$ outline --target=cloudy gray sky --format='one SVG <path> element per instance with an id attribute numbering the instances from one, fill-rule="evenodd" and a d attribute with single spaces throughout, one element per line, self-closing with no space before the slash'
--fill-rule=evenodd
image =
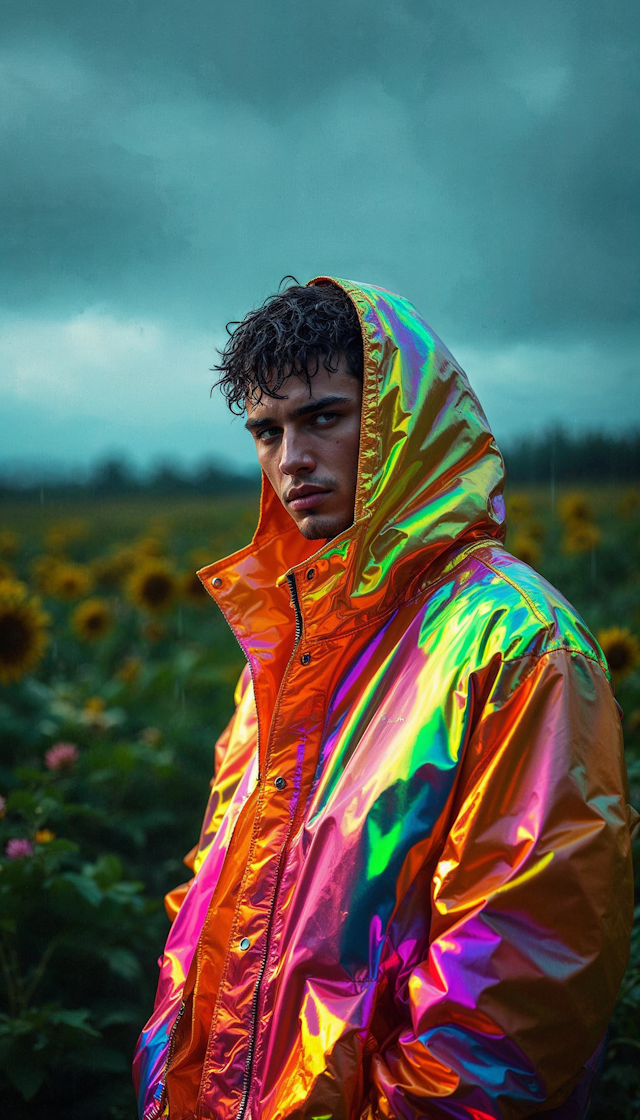
<path id="1" fill-rule="evenodd" d="M 636 0 L 326 0 L 313 4 L 281 0 L 2 0 L 0 47 L 2 302 L 0 310 L 0 459 L 82 462 L 117 448 L 145 462 L 165 453 L 191 459 L 210 453 L 241 464 L 253 456 L 249 439 L 209 391 L 216 344 L 224 338 L 224 324 L 262 301 L 288 272 L 303 281 L 320 272 L 376 283 L 410 297 L 463 364 L 503 441 L 560 420 L 570 428 L 640 424 L 639 301 L 640 98 L 639 79 L 640 9 Z"/>

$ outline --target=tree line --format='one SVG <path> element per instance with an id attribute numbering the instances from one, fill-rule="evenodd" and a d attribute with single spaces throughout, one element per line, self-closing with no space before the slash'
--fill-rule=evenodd
<path id="1" fill-rule="evenodd" d="M 640 429 L 614 434 L 595 431 L 572 435 L 562 428 L 553 428 L 540 435 L 525 437 L 503 448 L 509 482 L 532 483 L 562 482 L 592 484 L 608 484 L 640 481 Z"/>
<path id="2" fill-rule="evenodd" d="M 254 493 L 260 487 L 258 470 L 241 474 L 213 459 L 189 467 L 165 460 L 146 472 L 137 469 L 123 457 L 109 457 L 82 471 L 77 469 L 65 471 L 34 467 L 27 469 L 0 465 L 0 498 L 26 497 L 41 501 L 45 492 L 50 497 L 111 497 L 131 495 L 167 496 L 177 495 L 230 496 Z M 617 434 L 594 432 L 572 434 L 561 428 L 555 428 L 538 435 L 526 436 L 502 447 L 509 481 L 518 484 L 574 483 L 593 484 L 631 483 L 640 480 L 640 429 Z"/>

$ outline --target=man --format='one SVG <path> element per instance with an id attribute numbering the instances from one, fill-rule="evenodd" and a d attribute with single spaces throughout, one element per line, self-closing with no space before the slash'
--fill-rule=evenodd
<path id="1" fill-rule="evenodd" d="M 237 326 L 221 359 L 222 386 L 232 407 L 245 409 L 264 477 L 259 525 L 251 545 L 199 573 L 242 645 L 248 664 L 237 689 L 235 715 L 216 747 L 216 773 L 190 883 L 167 898 L 173 923 L 163 959 L 155 1011 L 140 1040 L 136 1060 L 141 1117 L 204 1120 L 516 1119 L 543 1112 L 556 1118 L 583 1118 L 628 952 L 632 904 L 630 829 L 619 721 L 602 653 L 575 611 L 539 575 L 504 551 L 503 464 L 484 415 L 456 361 L 406 300 L 370 286 L 321 278 L 279 293 Z"/>

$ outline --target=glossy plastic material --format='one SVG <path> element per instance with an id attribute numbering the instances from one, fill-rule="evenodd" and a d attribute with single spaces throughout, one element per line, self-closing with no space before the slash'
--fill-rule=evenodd
<path id="1" fill-rule="evenodd" d="M 260 523 L 251 546 L 199 573 L 241 643 L 248 662 L 237 692 L 237 711 L 216 749 L 216 775 L 190 881 L 166 900 L 173 924 L 163 956 L 155 1010 L 139 1041 L 135 1067 L 141 1116 L 219 1120 L 420 1120 L 517 1120 L 544 1109 L 562 1118 L 583 1116 L 592 1069 L 628 956 L 632 901 L 629 823 L 619 720 L 601 652 L 575 611 L 540 576 L 504 551 L 503 463 L 481 408 L 453 357 L 406 300 L 372 287 L 334 280 L 352 297 L 360 317 L 365 347 L 365 383 L 355 524 L 332 542 L 306 542 L 264 479 Z M 294 653 L 295 619 L 288 576 L 293 578 L 303 631 Z"/>

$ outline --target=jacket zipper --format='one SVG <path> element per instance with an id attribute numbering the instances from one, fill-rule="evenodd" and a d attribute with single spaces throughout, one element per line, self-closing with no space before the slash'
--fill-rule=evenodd
<path id="1" fill-rule="evenodd" d="M 288 573 L 286 577 L 289 587 L 291 596 L 291 600 L 295 615 L 295 631 L 294 652 L 302 636 L 303 623 L 295 577 L 294 573 Z"/>
<path id="2" fill-rule="evenodd" d="M 270 936 L 279 888 L 282 869 L 288 840 L 288 835 L 283 845 L 277 867 L 275 883 L 267 920 L 264 951 L 254 989 L 251 1010 L 250 1031 L 242 1089 L 242 1094 L 235 1120 L 243 1120 L 248 1106 L 252 1085 L 252 1077 L 257 1035 L 261 986 L 266 970 L 270 946 Z M 295 634 L 294 645 L 287 669 L 291 663 L 296 649 L 302 636 L 303 622 L 294 573 L 290 573 L 286 576 L 291 595 L 291 600 L 295 615 Z"/>
<path id="3" fill-rule="evenodd" d="M 158 1120 L 162 1115 L 165 1103 L 166 1091 L 166 1078 L 175 1045 L 175 1039 L 178 1027 L 186 1009 L 186 1001 L 182 1000 L 169 1036 L 169 1040 L 167 1056 L 162 1077 L 162 1088 L 160 1097 L 157 1104 L 156 1111 L 149 1115 L 147 1120 Z"/>

